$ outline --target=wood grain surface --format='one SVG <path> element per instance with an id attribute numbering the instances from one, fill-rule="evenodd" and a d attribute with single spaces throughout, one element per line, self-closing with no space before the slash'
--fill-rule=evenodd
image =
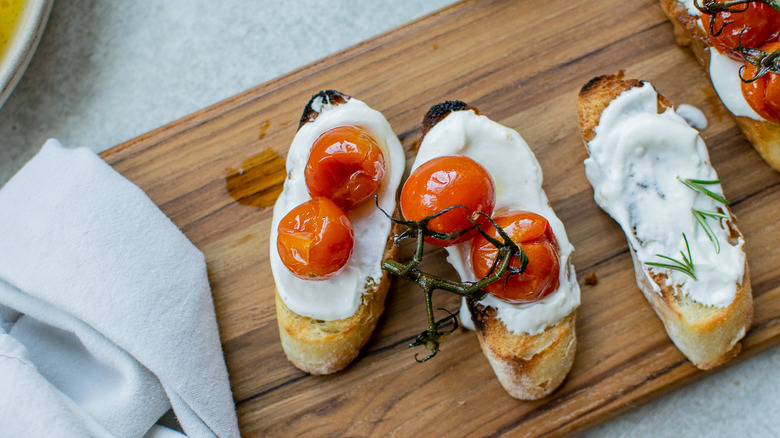
<path id="1" fill-rule="evenodd" d="M 586 155 L 577 127 L 576 96 L 581 86 L 594 76 L 626 70 L 627 76 L 649 80 L 673 102 L 691 104 L 703 110 L 711 124 L 702 133 L 745 237 L 755 300 L 755 324 L 744 341 L 741 359 L 780 341 L 780 221 L 780 176 L 765 165 L 744 138 L 717 98 L 692 54 L 676 46 L 671 27 L 655 0 L 583 2 L 579 1 L 464 1 L 338 53 L 104 152 L 103 158 L 142 188 L 206 256 L 223 346 L 242 432 L 246 436 L 387 436 L 561 435 L 594 424 L 695 378 L 708 376 L 688 363 L 668 339 L 661 324 L 636 287 L 623 231 L 595 205 L 582 162 Z M 583 291 L 577 324 L 579 343 L 574 366 L 567 380 L 551 397 L 535 402 L 518 402 L 505 394 L 480 350 L 474 333 L 458 331 L 449 338 L 436 358 L 419 365 L 406 345 L 426 325 L 422 296 L 417 289 L 397 280 L 391 289 L 384 315 L 372 339 L 355 362 L 340 374 L 321 377 L 307 376 L 288 363 L 279 343 L 268 254 L 271 204 L 284 177 L 283 161 L 308 97 L 322 89 L 335 89 L 358 98 L 384 113 L 407 149 L 410 164 L 424 113 L 432 104 L 456 98 L 478 107 L 486 115 L 520 132 L 535 152 L 545 173 L 545 189 L 576 250 L 573 259 Z M 453 276 L 439 249 L 427 255 L 426 270 Z M 459 300 L 440 291 L 435 297 L 435 306 L 456 310 Z M 594 272 L 598 279 L 597 285 L 584 285 L 585 275 Z M 234 183 L 229 192 L 227 179 L 244 177 L 247 181 Z"/>

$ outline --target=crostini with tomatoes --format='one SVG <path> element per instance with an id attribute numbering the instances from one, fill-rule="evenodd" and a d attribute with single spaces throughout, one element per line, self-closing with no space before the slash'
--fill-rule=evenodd
<path id="1" fill-rule="evenodd" d="M 740 350 L 740 342 L 751 326 L 753 313 L 752 294 L 743 237 L 738 229 L 716 172 L 710 163 L 707 148 L 697 131 L 675 112 L 670 101 L 658 93 L 650 83 L 625 78 L 621 74 L 596 77 L 583 87 L 578 98 L 579 126 L 589 156 L 585 161 L 586 175 L 592 186 L 597 204 L 618 222 L 626 236 L 638 287 L 662 321 L 670 338 L 681 352 L 699 369 L 710 369 L 732 359 Z"/>
<path id="2" fill-rule="evenodd" d="M 361 101 L 329 89 L 314 95 L 305 108 L 286 160 L 287 175 L 283 190 L 274 206 L 270 243 L 270 261 L 276 288 L 276 311 L 282 347 L 291 363 L 305 372 L 316 375 L 336 373 L 352 362 L 369 339 L 384 308 L 384 303 L 391 277 L 380 268 L 383 261 L 397 257 L 398 250 L 392 243 L 393 227 L 377 204 L 385 211 L 395 212 L 397 191 L 405 166 L 405 151 L 384 116 Z"/>
<path id="3" fill-rule="evenodd" d="M 744 134 L 765 161 L 776 171 L 780 171 L 780 2 L 773 0 L 758 1 L 736 0 L 660 0 L 660 4 L 673 25 L 678 45 L 690 48 L 708 73 L 714 88 L 723 104 L 732 114 Z"/>
<path id="4" fill-rule="evenodd" d="M 439 235 L 456 236 L 449 240 L 429 239 L 430 243 L 446 247 L 449 262 L 466 285 L 474 285 L 495 273 L 503 250 L 497 242 L 503 241 L 519 248 L 504 267 L 504 275 L 480 289 L 480 299 L 463 299 L 460 314 L 462 324 L 476 330 L 481 347 L 504 389 L 513 397 L 525 400 L 539 399 L 549 394 L 561 384 L 572 365 L 576 348 L 575 315 L 580 302 L 580 291 L 570 257 L 573 250 L 562 224 L 553 211 L 542 188 L 542 172 L 534 155 L 518 133 L 491 120 L 464 102 L 449 101 L 430 108 L 424 119 L 420 145 L 409 177 L 402 188 L 400 204 L 403 219 L 418 221 L 444 211 L 428 222 L 428 228 Z"/>

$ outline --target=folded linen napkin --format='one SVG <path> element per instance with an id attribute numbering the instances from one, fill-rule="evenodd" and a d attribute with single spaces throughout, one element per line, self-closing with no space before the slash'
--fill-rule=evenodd
<path id="1" fill-rule="evenodd" d="M 151 436 L 172 433 L 154 424 L 171 407 L 185 433 L 190 436 L 239 436 L 238 425 L 217 327 L 204 256 L 140 189 L 125 179 L 88 149 L 65 149 L 55 139 L 51 141 L 0 190 L 0 431 L 1 436 Z"/>

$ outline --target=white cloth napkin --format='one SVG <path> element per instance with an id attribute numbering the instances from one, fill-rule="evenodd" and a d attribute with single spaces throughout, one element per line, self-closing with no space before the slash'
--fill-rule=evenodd
<path id="1" fill-rule="evenodd" d="M 49 140 L 38 154 L 0 190 L 0 436 L 109 436 L 136 437 L 171 434 L 171 430 L 154 425 L 171 407 L 185 433 L 190 436 L 238 437 L 238 425 L 217 327 L 204 256 L 140 189 L 125 179 L 88 149 L 65 149 L 55 140 Z"/>

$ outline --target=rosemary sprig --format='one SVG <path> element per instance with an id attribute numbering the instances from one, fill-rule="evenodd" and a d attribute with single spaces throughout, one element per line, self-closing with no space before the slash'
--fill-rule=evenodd
<path id="1" fill-rule="evenodd" d="M 706 185 L 711 185 L 720 183 L 720 179 L 714 180 L 681 179 L 678 176 L 678 180 L 690 188 L 709 197 L 726 205 L 730 205 L 729 201 L 719 194 L 715 193 L 704 187 Z"/>
<path id="2" fill-rule="evenodd" d="M 718 219 L 727 219 L 730 217 L 722 213 L 700 210 L 692 208 L 691 211 L 697 221 L 703 229 L 715 247 L 717 254 L 720 250 L 719 240 L 706 220 L 707 217 Z M 730 205 L 729 201 L 722 196 L 707 189 L 703 185 L 709 185 L 718 184 L 721 180 L 708 180 L 686 179 L 680 179 L 678 176 L 678 180 L 693 190 L 703 194 L 725 205 Z"/>
<path id="3" fill-rule="evenodd" d="M 683 261 L 679 261 L 673 258 L 660 254 L 656 254 L 656 256 L 670 261 L 672 263 L 652 262 L 648 262 L 645 264 L 652 266 L 666 268 L 682 272 L 694 279 L 697 280 L 693 263 L 687 238 L 684 233 L 682 233 L 685 243 L 687 251 L 687 257 L 681 250 L 680 253 Z"/>
<path id="4" fill-rule="evenodd" d="M 712 229 L 706 221 L 706 217 L 709 217 L 717 219 L 726 219 L 730 218 L 727 215 L 720 213 L 702 210 L 698 210 L 692 208 L 691 211 L 698 222 L 702 227 L 707 235 L 714 245 L 717 253 L 719 253 L 720 249 L 719 241 L 714 233 Z"/>
<path id="5" fill-rule="evenodd" d="M 470 299 L 481 300 L 486 294 L 483 288 L 507 275 L 515 275 L 524 272 L 528 262 L 527 256 L 517 244 L 487 215 L 479 213 L 488 219 L 498 232 L 501 240 L 489 236 L 472 218 L 475 227 L 490 242 L 498 248 L 498 253 L 491 269 L 485 277 L 475 282 L 458 282 L 442 278 L 419 270 L 418 266 L 422 261 L 425 237 L 432 237 L 442 240 L 452 240 L 463 235 L 466 231 L 448 234 L 432 232 L 427 226 L 430 220 L 454 208 L 460 208 L 464 206 L 453 206 L 418 221 L 413 221 L 394 218 L 379 207 L 377 197 L 375 196 L 376 205 L 392 222 L 406 226 L 406 230 L 394 238 L 394 244 L 398 246 L 403 239 L 416 238 L 416 247 L 411 261 L 406 265 L 394 260 L 383 261 L 382 268 L 394 275 L 398 276 L 416 284 L 422 289 L 425 301 L 428 325 L 427 329 L 417 335 L 409 347 L 424 346 L 431 352 L 421 360 L 415 354 L 415 360 L 421 363 L 430 359 L 438 353 L 441 342 L 458 327 L 456 316 L 458 312 L 454 313 L 447 311 L 449 315 L 439 320 L 435 319 L 432 303 L 432 295 L 435 290 L 444 290 Z M 510 264 L 515 257 L 520 260 L 520 268 L 511 267 Z M 451 320 L 454 326 L 448 330 L 444 328 Z"/>

